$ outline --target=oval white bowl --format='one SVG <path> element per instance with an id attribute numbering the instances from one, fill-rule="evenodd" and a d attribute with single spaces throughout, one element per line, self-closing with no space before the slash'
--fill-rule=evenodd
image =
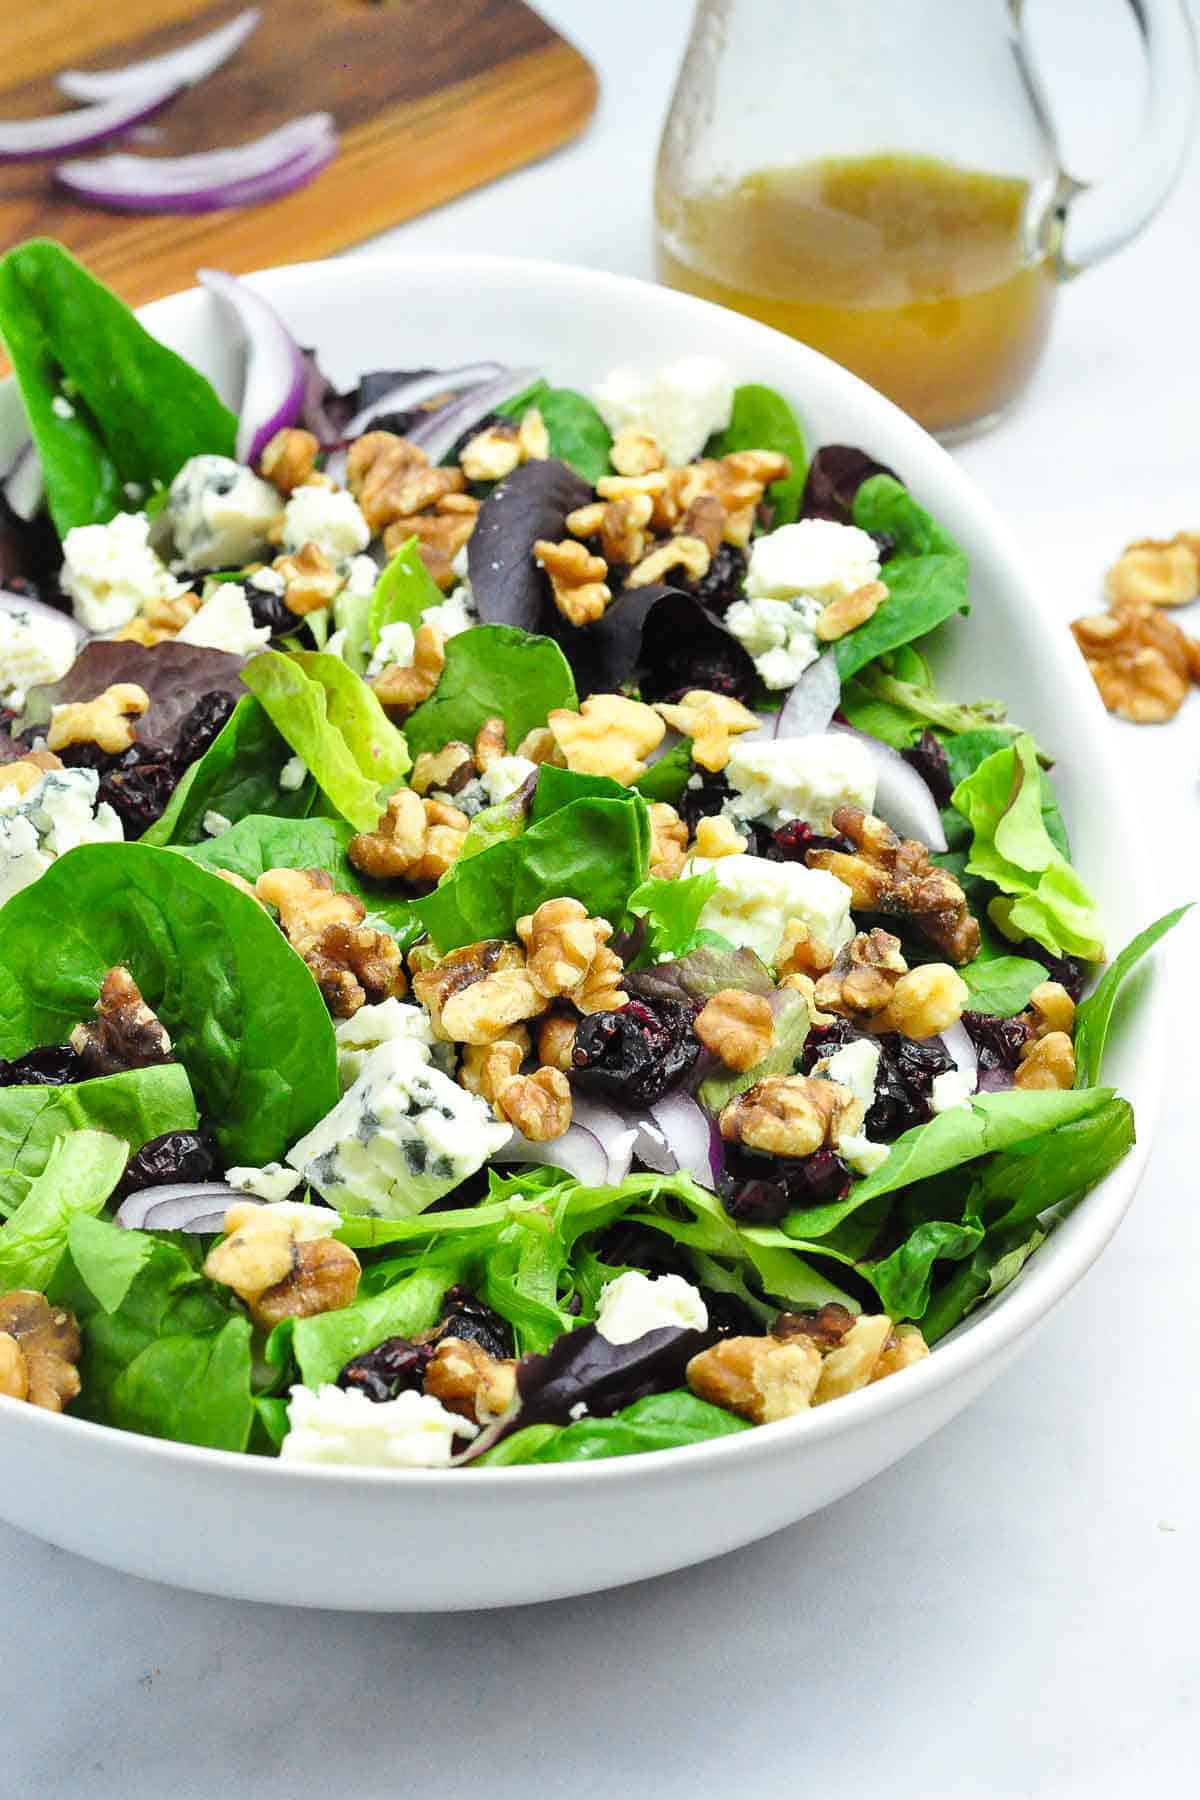
<path id="1" fill-rule="evenodd" d="M 968 1320 L 917 1368 L 809 1415 L 704 1446 L 589 1465 L 451 1473 L 306 1469 L 143 1438 L 0 1399 L 0 1516 L 40 1537 L 128 1572 L 203 1591 L 277 1603 L 370 1610 L 455 1610 L 537 1601 L 600 1589 L 682 1567 L 755 1540 L 834 1501 L 879 1473 L 949 1420 L 999 1374 L 1109 1241 L 1134 1193 L 1153 1132 L 1163 1081 L 1161 978 L 1151 975 L 1123 1026 L 1105 1075 L 1137 1108 L 1139 1145 L 1050 1238 L 1011 1287 Z M 950 694 L 999 696 L 1057 759 L 1054 776 L 1079 866 L 1100 896 L 1110 947 L 1118 947 L 1150 919 L 1142 851 L 1104 712 L 1067 632 L 1054 624 L 1002 521 L 942 448 L 886 400 L 822 356 L 765 327 L 701 301 L 603 272 L 511 259 L 431 254 L 346 260 L 273 269 L 252 279 L 344 385 L 370 367 L 448 365 L 482 357 L 542 366 L 553 379 L 584 388 L 619 362 L 651 367 L 689 351 L 721 356 L 742 380 L 773 384 L 797 406 L 810 442 L 858 444 L 895 469 L 971 557 L 973 613 L 943 631 L 934 661 Z M 144 308 L 146 325 L 205 371 L 229 399 L 238 393 L 239 358 L 209 296 L 197 288 Z M 0 468 L 23 437 L 19 404 L 11 381 L 0 387 Z"/>

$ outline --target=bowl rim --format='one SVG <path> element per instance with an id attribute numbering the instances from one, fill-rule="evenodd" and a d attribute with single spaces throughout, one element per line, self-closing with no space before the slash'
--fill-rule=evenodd
<path id="1" fill-rule="evenodd" d="M 1153 953 L 1137 1003 L 1141 1082 L 1136 1143 L 1122 1161 L 1049 1236 L 1049 1256 L 1033 1256 L 995 1303 L 972 1315 L 898 1382 L 877 1383 L 801 1415 L 692 1445 L 577 1463 L 472 1467 L 472 1486 L 561 1490 L 581 1483 L 638 1484 L 649 1478 L 661 1482 L 700 1468 L 775 1460 L 920 1405 L 979 1365 L 1017 1351 L 1106 1248 L 1131 1204 L 1152 1147 L 1165 1093 L 1165 1004 L 1159 954 Z M 972 528 L 989 539 L 987 556 L 1005 568 L 1011 584 L 1030 591 L 1037 587 L 1008 525 L 992 502 L 928 433 L 876 390 L 820 353 L 767 326 L 706 301 L 629 275 L 546 259 L 468 252 L 399 250 L 282 264 L 252 272 L 243 278 L 286 311 L 288 295 L 365 266 L 385 273 L 509 284 L 550 282 L 560 290 L 633 297 L 686 324 L 700 315 L 720 317 L 723 329 L 752 350 L 760 344 L 769 371 L 772 348 L 783 344 L 792 363 L 807 363 L 836 402 L 839 392 L 865 401 L 938 470 L 938 478 L 971 516 Z M 51 1430 L 79 1444 L 165 1466 L 176 1464 L 273 1484 L 391 1489 L 444 1494 L 461 1492 L 460 1469 L 402 1469 L 307 1464 L 151 1437 L 0 1396 L 0 1424 L 23 1425 L 31 1441 Z M 1120 841 L 1137 848 L 1143 837 L 1111 732 L 1089 742 L 1092 776 L 1104 786 Z M 1068 708 L 1107 722 L 1081 662 L 1051 636 L 1048 647 L 1062 674 Z M 206 290 L 195 285 L 146 304 L 136 311 L 151 330 L 185 300 L 215 305 Z M 1144 855 L 1126 859 L 1136 909 L 1149 917 L 1150 889 Z M 0 407 L 15 384 L 11 375 L 0 381 Z"/>

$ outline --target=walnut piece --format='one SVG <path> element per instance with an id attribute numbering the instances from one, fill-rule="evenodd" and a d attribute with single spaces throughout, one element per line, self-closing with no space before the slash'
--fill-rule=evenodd
<path id="1" fill-rule="evenodd" d="M 488 1424 L 508 1412 L 516 1399 L 516 1362 L 492 1358 L 477 1342 L 447 1336 L 439 1342 L 424 1377 L 424 1392 L 438 1399 L 446 1409 L 481 1424 Z"/>
<path id="2" fill-rule="evenodd" d="M 425 511 L 444 496 L 464 491 L 467 481 L 460 468 L 432 468 L 424 451 L 403 438 L 383 430 L 366 433 L 351 445 L 347 461 L 347 482 L 373 534 Z"/>
<path id="3" fill-rule="evenodd" d="M 376 880 L 399 879 L 416 885 L 438 880 L 458 858 L 470 823 L 466 814 L 452 805 L 420 796 L 411 789 L 400 789 L 388 799 L 384 814 L 373 831 L 355 835 L 348 844 L 347 855 L 353 867 Z"/>
<path id="4" fill-rule="evenodd" d="M 577 1027 L 576 1017 L 566 1012 L 552 1011 L 541 1020 L 537 1034 L 537 1054 L 540 1065 L 556 1068 L 565 1073 L 574 1068 L 572 1055 Z"/>
<path id="5" fill-rule="evenodd" d="M 1060 1032 L 1069 1036 L 1073 1033 L 1076 1009 L 1074 1000 L 1063 985 L 1052 980 L 1037 985 L 1031 993 L 1028 1005 L 1020 1017 L 1030 1028 L 1035 1039 L 1041 1039 L 1054 1032 Z"/>
<path id="6" fill-rule="evenodd" d="M 474 763 L 481 775 L 507 754 L 507 734 L 504 720 L 499 717 L 491 717 L 484 721 L 476 734 L 473 752 Z"/>
<path id="7" fill-rule="evenodd" d="M 571 1000 L 578 1011 L 586 1015 L 622 1009 L 628 1002 L 629 996 L 622 986 L 624 966 L 620 957 L 608 946 L 604 944 L 598 951 L 584 980 L 572 993 Z"/>
<path id="8" fill-rule="evenodd" d="M 854 854 L 827 850 L 808 851 L 807 866 L 830 871 L 851 889 L 853 909 L 907 918 L 931 943 L 957 964 L 969 962 L 979 949 L 980 927 L 969 911 L 964 891 L 951 874 L 930 862 L 928 847 L 913 839 L 901 839 L 885 822 L 855 806 L 843 805 L 833 811 L 833 828 L 856 846 Z"/>
<path id="9" fill-rule="evenodd" d="M 861 1128 L 864 1111 L 861 1100 L 835 1082 L 793 1075 L 765 1077 L 729 1102 L 718 1116 L 722 1138 L 771 1155 L 804 1157 Z"/>
<path id="10" fill-rule="evenodd" d="M 674 807 L 664 802 L 653 802 L 649 808 L 651 843 L 649 874 L 656 879 L 675 879 L 681 874 L 686 861 L 688 842 L 688 828 Z"/>
<path id="11" fill-rule="evenodd" d="M 262 450 L 259 461 L 259 473 L 284 496 L 290 496 L 296 488 L 309 483 L 315 471 L 320 446 L 317 437 L 309 431 L 298 428 L 283 428 L 274 434 Z"/>
<path id="12" fill-rule="evenodd" d="M 1065 1031 L 1055 1030 L 1030 1040 L 1022 1047 L 1020 1064 L 1014 1076 L 1014 1086 L 1027 1090 L 1072 1089 L 1075 1083 L 1076 1064 L 1072 1040 Z"/>
<path id="13" fill-rule="evenodd" d="M 470 746 L 460 740 L 450 740 L 438 752 L 421 752 L 417 757 L 410 776 L 410 787 L 415 794 L 423 796 L 434 790 L 444 793 L 454 794 L 477 775 L 477 766 Z"/>
<path id="14" fill-rule="evenodd" d="M 443 1041 L 483 1045 L 511 1036 L 511 1026 L 539 1016 L 547 1009 L 547 999 L 537 991 L 525 965 L 525 952 L 519 945 L 495 938 L 459 948 L 413 975 L 413 993 L 429 1013 L 435 1037 Z"/>
<path id="15" fill-rule="evenodd" d="M 167 1031 L 142 996 L 128 969 L 118 964 L 103 977 L 93 1019 L 78 1024 L 70 1034 L 70 1046 L 81 1059 L 88 1077 L 109 1075 L 171 1061 L 172 1046 Z"/>
<path id="16" fill-rule="evenodd" d="M 562 897 L 543 902 L 532 915 L 524 915 L 516 921 L 516 934 L 526 950 L 528 974 L 536 990 L 548 1000 L 573 995 L 589 975 L 601 949 L 612 935 L 612 926 L 603 918 L 590 918 L 585 907 L 573 898 Z"/>
<path id="17" fill-rule="evenodd" d="M 170 598 L 156 596 L 145 602 L 139 614 L 125 626 L 113 634 L 113 641 L 135 641 L 149 648 L 174 638 L 201 605 L 200 595 L 190 591 Z"/>
<path id="18" fill-rule="evenodd" d="M 662 742 L 666 727 L 653 708 L 617 694 L 593 694 L 583 702 L 579 712 L 556 708 L 548 714 L 548 724 L 568 769 L 575 773 L 603 775 L 629 786 L 649 765 L 642 759 Z"/>
<path id="19" fill-rule="evenodd" d="M 315 543 L 310 542 L 303 545 L 299 551 L 277 557 L 271 567 L 283 578 L 285 585 L 284 597 L 287 608 L 296 616 L 304 616 L 329 605 L 340 590 L 343 583 L 332 562 Z"/>
<path id="20" fill-rule="evenodd" d="M 645 428 L 627 424 L 616 433 L 609 454 L 612 467 L 620 476 L 639 476 L 663 468 L 665 459 L 653 434 Z"/>
<path id="21" fill-rule="evenodd" d="M 1173 717 L 1182 705 L 1191 682 L 1200 681 L 1200 643 L 1187 637 L 1180 627 L 1148 603 L 1121 603 L 1108 612 L 1091 615 L 1074 621 L 1071 628 L 1107 709 L 1134 723 L 1161 723 Z"/>
<path id="22" fill-rule="evenodd" d="M 569 513 L 565 521 L 568 531 L 578 538 L 599 537 L 601 555 L 608 565 L 630 566 L 640 561 L 647 548 L 646 530 L 653 511 L 653 499 L 648 495 L 641 494 L 622 499 L 590 503 Z"/>
<path id="23" fill-rule="evenodd" d="M 834 642 L 869 620 L 888 597 L 889 591 L 884 583 L 874 579 L 847 595 L 836 598 L 823 609 L 813 627 L 815 637 L 821 642 Z"/>
<path id="24" fill-rule="evenodd" d="M 21 1288 L 0 1295 L 0 1395 L 25 1402 L 58 1414 L 82 1389 L 77 1368 L 82 1343 L 76 1320 L 70 1312 L 51 1306 L 42 1294 Z"/>
<path id="25" fill-rule="evenodd" d="M 679 534 L 657 546 L 647 554 L 630 570 L 625 583 L 627 588 L 651 585 L 666 581 L 673 571 L 681 569 L 687 578 L 694 581 L 702 579 L 708 572 L 711 564 L 712 554 L 706 541 L 698 536 Z"/>
<path id="26" fill-rule="evenodd" d="M 1115 606 L 1131 603 L 1170 607 L 1188 603 L 1200 595 L 1200 535 L 1180 531 L 1170 540 L 1141 539 L 1128 545 L 1118 560 L 1107 571 L 1104 584 L 1107 600 Z"/>
<path id="27" fill-rule="evenodd" d="M 364 925 L 365 907 L 359 897 L 334 890 L 332 876 L 323 869 L 296 870 L 275 867 L 259 876 L 255 886 L 255 898 L 276 908 L 286 938 L 312 971 L 330 1012 L 338 1017 L 351 1017 L 364 1003 L 403 995 L 408 989 L 401 953 L 395 939 L 386 932 Z"/>
<path id="28" fill-rule="evenodd" d="M 389 665 L 369 684 L 389 716 L 402 718 L 434 693 L 445 667 L 445 637 L 435 627 L 423 623 L 415 632 L 413 663 L 409 666 Z"/>
<path id="29" fill-rule="evenodd" d="M 459 582 L 453 560 L 472 535 L 479 508 L 479 501 L 464 493 L 452 492 L 438 497 L 431 510 L 396 519 L 383 532 L 384 547 L 389 556 L 396 554 L 411 537 L 417 537 L 419 557 L 432 580 L 444 593 L 452 590 Z"/>
<path id="30" fill-rule="evenodd" d="M 254 1322 L 266 1330 L 286 1317 L 302 1318 L 340 1309 L 355 1300 L 361 1270 L 355 1252 L 327 1235 L 313 1236 L 301 1217 L 269 1207 L 232 1207 L 226 1215 L 226 1236 L 215 1246 L 204 1263 L 204 1273 L 210 1280 L 231 1288 L 246 1305 Z"/>
<path id="31" fill-rule="evenodd" d="M 701 817 L 696 826 L 692 852 L 697 856 L 712 860 L 744 852 L 748 841 L 739 834 L 731 819 L 722 814 Z"/>
<path id="32" fill-rule="evenodd" d="M 771 1050 L 775 1041 L 774 1016 L 767 996 L 726 988 L 707 1001 L 695 1019 L 694 1029 L 703 1046 L 719 1057 L 725 1066 L 737 1072 L 744 1072 L 756 1067 Z"/>
<path id="33" fill-rule="evenodd" d="M 812 1003 L 823 1016 L 839 1015 L 872 1033 L 899 1032 L 919 1040 L 938 1035 L 961 1017 L 969 996 L 965 982 L 949 964 L 928 963 L 909 971 L 897 938 L 877 928 L 868 933 L 859 933 L 839 954 L 832 969 L 817 980 L 812 990 Z"/>
<path id="34" fill-rule="evenodd" d="M 606 581 L 607 565 L 603 557 L 592 555 L 580 541 L 568 539 L 559 542 L 539 538 L 533 545 L 534 558 L 549 578 L 555 605 L 569 624 L 579 627 L 592 623 L 601 617 L 612 596 Z"/>
<path id="35" fill-rule="evenodd" d="M 150 704 L 149 696 L 140 685 L 124 682 L 111 685 L 92 701 L 67 703 L 53 706 L 47 734 L 47 748 L 54 752 L 78 744 L 93 744 L 109 754 L 119 754 L 131 748 L 136 738 L 135 719 L 146 712 Z"/>
<path id="36" fill-rule="evenodd" d="M 530 1141 L 539 1142 L 551 1141 L 563 1135 L 571 1124 L 572 1102 L 570 1085 L 564 1072 L 545 1065 L 528 1075 L 517 1075 L 504 1085 L 497 1098 L 497 1111 Z"/>
<path id="37" fill-rule="evenodd" d="M 802 974 L 817 976 L 829 969 L 834 961 L 834 951 L 827 943 L 813 936 L 809 926 L 799 918 L 786 919 L 780 942 L 776 952 L 774 965 L 779 976 Z"/>
<path id="38" fill-rule="evenodd" d="M 772 1337 L 727 1337 L 690 1360 L 685 1373 L 689 1388 L 700 1398 L 758 1424 L 771 1423 L 809 1410 L 822 1372 L 821 1353 L 811 1340 L 803 1338 L 782 1342 Z"/>
<path id="39" fill-rule="evenodd" d="M 498 482 L 513 471 L 523 461 L 517 426 L 513 423 L 497 421 L 474 435 L 463 448 L 459 457 L 460 465 L 468 480 L 478 482 Z"/>
<path id="40" fill-rule="evenodd" d="M 672 729 L 692 739 L 692 760 L 707 771 L 715 773 L 724 769 L 729 759 L 731 738 L 757 728 L 760 718 L 734 698 L 703 690 L 689 690 L 677 704 L 658 703 L 655 709 Z"/>

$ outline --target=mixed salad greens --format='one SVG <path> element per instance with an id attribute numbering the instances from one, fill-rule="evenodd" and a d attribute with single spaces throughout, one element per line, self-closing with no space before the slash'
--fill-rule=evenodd
<path id="1" fill-rule="evenodd" d="M 0 527 L 0 1395 L 164 1438 L 303 1461 L 460 1467 L 583 1460 L 695 1443 L 796 1414 L 901 1371 L 1012 1279 L 1054 1226 L 1134 1143 L 1131 1108 L 1102 1079 L 1119 985 L 1181 913 L 1155 923 L 1113 961 L 1054 796 L 1051 755 L 991 700 L 953 701 L 935 691 L 926 643 L 970 608 L 968 559 L 894 472 L 851 446 L 807 447 L 789 401 L 705 358 L 605 375 L 590 396 L 499 366 L 373 373 L 340 394 L 258 300 L 221 278 L 248 342 L 241 418 L 57 245 L 33 242 L 0 260 L 0 323 L 32 434 L 7 483 Z"/>

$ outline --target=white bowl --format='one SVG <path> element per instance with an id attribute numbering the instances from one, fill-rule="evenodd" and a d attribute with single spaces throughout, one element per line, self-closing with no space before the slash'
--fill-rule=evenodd
<path id="1" fill-rule="evenodd" d="M 371 1610 L 455 1610 L 536 1601 L 596 1590 L 679 1568 L 743 1545 L 807 1515 L 871 1479 L 945 1423 L 994 1380 L 1106 1245 L 1130 1202 L 1152 1137 L 1162 1084 L 1162 979 L 1151 977 L 1125 1021 L 1106 1074 L 1137 1107 L 1139 1144 L 1042 1247 L 1013 1286 L 972 1317 L 915 1369 L 808 1415 L 703 1446 L 588 1465 L 440 1473 L 310 1469 L 152 1440 L 0 1399 L 0 1516 L 51 1542 L 130 1572 L 198 1590 L 276 1603 Z M 556 380 L 584 387 L 618 362 L 653 366 L 687 351 L 722 356 L 742 380 L 773 384 L 797 406 L 811 442 L 852 442 L 893 467 L 970 555 L 974 614 L 946 628 L 935 661 L 948 693 L 999 696 L 1058 758 L 1054 776 L 1081 870 L 1099 893 L 1111 947 L 1118 947 L 1150 918 L 1139 842 L 1103 709 L 1067 633 L 1055 626 L 1003 523 L 947 454 L 893 405 L 825 358 L 771 330 L 696 299 L 602 272 L 509 259 L 429 254 L 309 264 L 269 271 L 253 280 L 338 381 L 373 367 L 448 365 L 482 357 L 541 366 Z M 240 360 L 208 294 L 194 289 L 145 308 L 146 324 L 235 397 Z M 0 390 L 0 467 L 21 439 L 20 409 L 11 382 Z"/>

